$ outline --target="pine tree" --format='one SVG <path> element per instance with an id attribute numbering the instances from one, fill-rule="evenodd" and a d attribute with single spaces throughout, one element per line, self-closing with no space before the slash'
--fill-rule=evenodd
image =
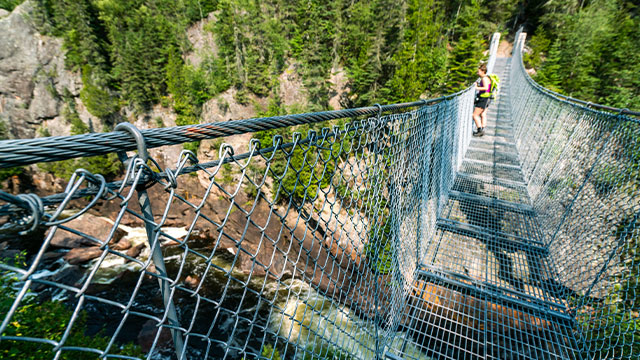
<path id="1" fill-rule="evenodd" d="M 469 86 L 477 77 L 476 72 L 482 56 L 482 52 L 484 48 L 484 40 L 480 32 L 481 7 L 477 0 L 471 0 L 467 3 L 463 3 L 457 22 L 456 26 L 459 37 L 449 55 L 449 71 L 445 87 L 448 92 L 455 92 L 463 89 Z"/>
<path id="2" fill-rule="evenodd" d="M 83 87 L 80 93 L 80 97 L 83 103 L 91 114 L 102 119 L 106 118 L 119 110 L 119 105 L 117 99 L 115 99 L 101 82 L 94 77 L 92 68 L 88 65 L 83 65 L 82 76 Z"/>
<path id="3" fill-rule="evenodd" d="M 561 70 L 562 68 L 560 63 L 561 59 L 562 40 L 557 39 L 550 48 L 546 60 L 537 74 L 535 80 L 543 86 L 549 89 L 557 92 L 562 91 L 561 86 L 562 81 L 561 76 Z"/>
<path id="4" fill-rule="evenodd" d="M 623 1 L 615 18 L 610 41 L 615 42 L 615 46 L 604 46 L 602 58 L 610 60 L 602 63 L 600 71 L 601 83 L 598 101 L 612 106 L 640 110 L 640 62 L 636 59 L 640 59 L 640 34 L 638 30 L 640 26 L 640 16 L 632 11 L 639 9 L 629 1 Z"/>
<path id="5" fill-rule="evenodd" d="M 393 102 L 412 101 L 417 99 L 424 93 L 431 95 L 439 91 L 446 69 L 446 51 L 444 38 L 441 2 L 432 0 L 428 2 L 412 0 L 409 5 L 406 28 L 404 35 L 404 39 L 400 48 L 393 56 L 394 66 L 395 67 L 392 78 L 386 83 L 383 91 L 387 102 Z"/>

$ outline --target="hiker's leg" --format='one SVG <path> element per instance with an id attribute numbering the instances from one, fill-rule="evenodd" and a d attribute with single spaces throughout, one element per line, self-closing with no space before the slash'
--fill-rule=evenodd
<path id="1" fill-rule="evenodd" d="M 483 109 L 481 115 L 481 127 L 484 128 L 486 127 L 487 119 L 487 113 L 488 105 L 487 108 Z"/>
<path id="2" fill-rule="evenodd" d="M 473 119 L 475 123 L 477 128 L 479 129 L 483 127 L 482 124 L 481 114 L 483 113 L 483 109 L 479 107 L 475 107 L 474 110 L 473 115 Z"/>

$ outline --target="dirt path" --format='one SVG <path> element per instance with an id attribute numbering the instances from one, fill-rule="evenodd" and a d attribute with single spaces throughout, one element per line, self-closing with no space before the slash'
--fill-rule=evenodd
<path id="1" fill-rule="evenodd" d="M 500 44 L 499 45 L 497 53 L 499 57 L 510 57 L 513 48 L 513 44 L 505 40 L 501 40 Z"/>

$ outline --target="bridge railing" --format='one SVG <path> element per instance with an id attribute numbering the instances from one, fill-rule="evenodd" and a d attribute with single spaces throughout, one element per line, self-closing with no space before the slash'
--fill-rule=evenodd
<path id="1" fill-rule="evenodd" d="M 0 263 L 0 322 L 0 351 L 3 355 L 67 358 L 93 357 L 124 358 L 314 358 L 339 357 L 370 358 L 383 355 L 389 346 L 407 336 L 399 331 L 408 292 L 423 249 L 421 243 L 433 233 L 438 209 L 444 202 L 470 137 L 473 93 L 469 90 L 430 101 L 142 131 L 123 123 L 113 133 L 0 141 L 0 167 L 27 166 L 36 162 L 65 160 L 73 167 L 77 158 L 118 152 L 124 174 L 109 182 L 100 174 L 77 168 L 62 193 L 46 196 L 0 192 L 0 234 L 4 258 Z M 199 154 L 177 150 L 169 145 L 201 140 Z M 224 135 L 227 142 L 248 144 L 248 152 L 215 141 Z M 291 125 L 299 125 L 302 132 L 291 132 Z M 167 159 L 173 151 L 176 155 L 171 164 Z"/>
<path id="2" fill-rule="evenodd" d="M 510 98 L 518 151 L 529 193 L 536 211 L 542 238 L 555 265 L 556 282 L 550 285 L 576 318 L 576 334 L 586 358 L 636 358 L 640 352 L 640 195 L 640 121 L 633 116 L 640 113 L 588 103 L 547 90 L 533 81 L 524 67 L 522 56 L 526 34 L 520 33 L 516 36 L 510 78 Z"/>

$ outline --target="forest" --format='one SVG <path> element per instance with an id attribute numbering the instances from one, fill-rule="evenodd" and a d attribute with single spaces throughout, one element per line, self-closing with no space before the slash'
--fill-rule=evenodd
<path id="1" fill-rule="evenodd" d="M 483 59 L 490 33 L 498 31 L 509 37 L 521 24 L 530 35 L 526 64 L 535 70 L 534 79 L 546 87 L 583 100 L 636 110 L 640 108 L 640 46 L 638 2 L 627 0 L 574 0 L 492 1 L 484 0 L 428 1 L 278 0 L 259 1 L 245 0 L 124 0 L 36 0 L 39 8 L 37 19 L 43 32 L 64 38 L 67 68 L 82 72 L 83 88 L 81 98 L 93 115 L 109 122 L 122 106 L 130 106 L 141 111 L 158 102 L 169 103 L 178 115 L 178 124 L 198 123 L 202 104 L 230 87 L 237 88 L 237 102 L 247 101 L 247 93 L 270 98 L 279 106 L 278 79 L 289 59 L 299 63 L 310 104 L 308 110 L 328 110 L 329 82 L 332 68 L 342 67 L 346 70 L 350 92 L 342 101 L 344 108 L 427 98 L 460 90 L 473 81 L 477 64 Z M 218 51 L 197 67 L 185 62 L 182 55 L 190 48 L 184 29 L 211 13 L 215 14 L 215 21 L 209 23 L 206 29 L 215 35 Z M 22 1 L 1 0 L 0 7 L 10 10 Z"/>

